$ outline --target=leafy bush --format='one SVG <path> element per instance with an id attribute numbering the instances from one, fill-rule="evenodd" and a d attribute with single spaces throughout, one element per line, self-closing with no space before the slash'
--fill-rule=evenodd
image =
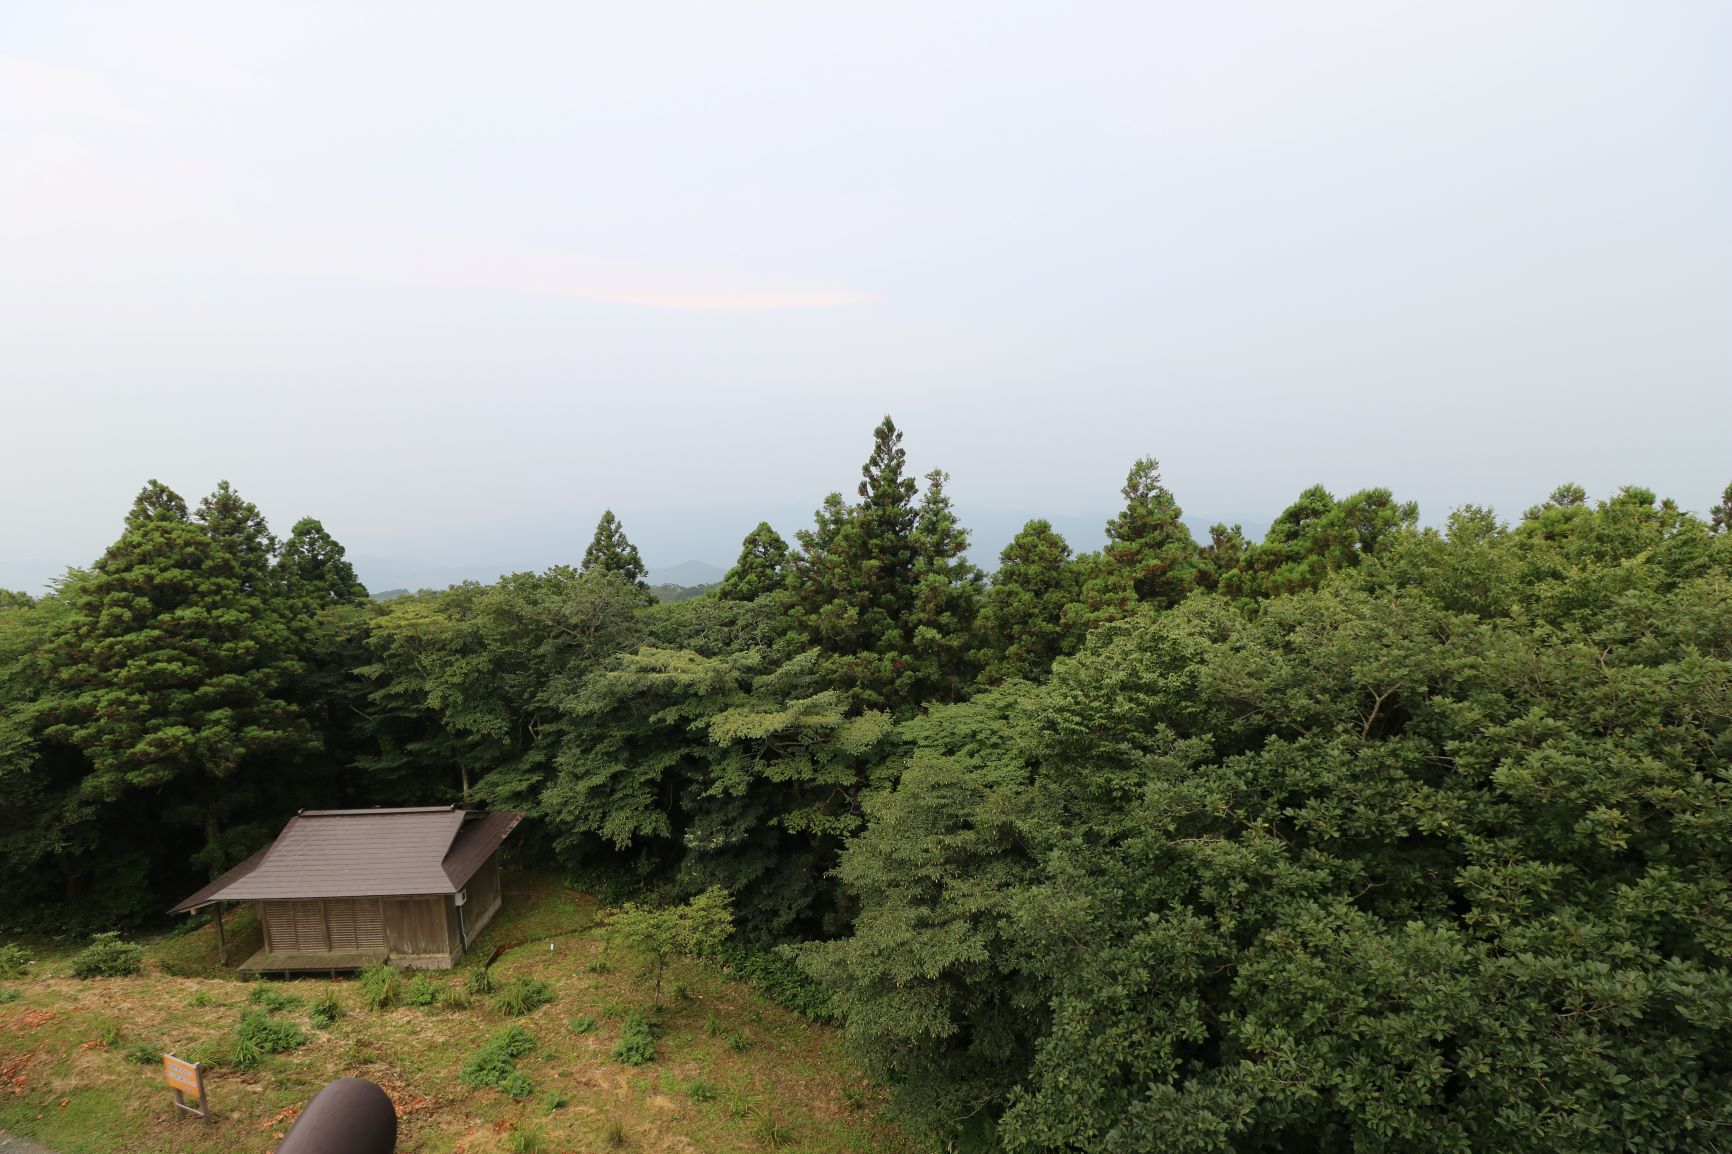
<path id="1" fill-rule="evenodd" d="M 475 1089 L 491 1088 L 500 1090 L 515 1098 L 526 1098 L 534 1092 L 526 1077 L 516 1071 L 516 1059 L 534 1051 L 537 1043 L 533 1035 L 521 1026 L 513 1025 L 492 1035 L 482 1048 L 465 1060 L 458 1074 L 458 1082 Z"/>
<path id="2" fill-rule="evenodd" d="M 254 985 L 249 994 L 249 1002 L 262 1007 L 268 1012 L 279 1012 L 297 1009 L 303 1005 L 304 999 L 299 996 L 280 989 L 276 983 L 265 982 Z"/>
<path id="3" fill-rule="evenodd" d="M 143 948 L 136 943 L 122 941 L 116 932 L 94 934 L 91 944 L 72 959 L 72 972 L 75 977 L 83 979 L 132 975 L 139 973 L 142 967 Z"/>
<path id="4" fill-rule="evenodd" d="M 160 1047 L 154 1046 L 148 1043 L 140 1042 L 129 1047 L 123 1055 L 126 1061 L 133 1064 L 148 1066 L 160 1063 L 163 1052 Z"/>
<path id="5" fill-rule="evenodd" d="M 416 974 L 410 982 L 404 999 L 408 1005 L 419 1007 L 429 1007 L 435 1004 L 439 995 L 439 988 L 426 974 Z"/>
<path id="6" fill-rule="evenodd" d="M 8 1004 L 20 1000 L 23 995 L 21 991 L 15 988 L 9 987 L 0 987 L 0 1005 Z"/>
<path id="7" fill-rule="evenodd" d="M 556 1112 L 569 1104 L 569 1097 L 557 1091 L 553 1091 L 547 1096 L 542 1105 L 543 1113 L 550 1114 Z"/>
<path id="8" fill-rule="evenodd" d="M 253 1045 L 266 1054 L 282 1053 L 305 1044 L 308 1036 L 292 1022 L 271 1016 L 263 1010 L 248 1009 L 243 1011 L 235 1032 L 238 1041 Z"/>
<path id="9" fill-rule="evenodd" d="M 687 1084 L 686 1091 L 693 1101 L 700 1102 L 709 1102 L 715 1100 L 718 1095 L 716 1087 L 712 1083 L 699 1079 Z"/>
<path id="10" fill-rule="evenodd" d="M 495 1011 L 510 1016 L 522 1016 L 554 1000 L 555 994 L 552 986 L 543 980 L 527 977 L 518 977 L 501 988 L 490 1004 Z"/>
<path id="11" fill-rule="evenodd" d="M 490 966 L 482 966 L 471 971 L 465 980 L 464 988 L 472 996 L 488 996 L 496 991 L 496 982 Z"/>
<path id="12" fill-rule="evenodd" d="M 381 1011 L 394 1007 L 400 1002 L 402 991 L 400 974 L 396 968 L 388 965 L 374 965 L 361 970 L 359 984 L 363 1002 L 370 1010 Z"/>
<path id="13" fill-rule="evenodd" d="M 593 1016 L 586 1015 L 572 1018 L 569 1024 L 573 1033 L 581 1035 L 594 1031 L 598 1024 L 597 1019 Z"/>
<path id="14" fill-rule="evenodd" d="M 328 991 L 314 1001 L 309 1011 L 309 1022 L 320 1029 L 328 1029 L 338 1020 L 344 1016 L 344 1010 L 334 991 Z"/>
<path id="15" fill-rule="evenodd" d="M 34 955 L 24 946 L 14 943 L 0 945 L 0 979 L 14 979 L 26 976 L 30 965 L 34 960 Z"/>
<path id="16" fill-rule="evenodd" d="M 639 1013 L 633 1013 L 628 1016 L 623 1024 L 621 1036 L 613 1048 L 612 1055 L 615 1061 L 632 1066 L 644 1065 L 654 1061 L 657 1055 L 656 1039 L 659 1033 L 659 1026 L 654 1020 Z"/>

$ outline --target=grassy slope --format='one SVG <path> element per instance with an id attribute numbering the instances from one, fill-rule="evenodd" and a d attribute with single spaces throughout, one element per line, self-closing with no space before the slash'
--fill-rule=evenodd
<path id="1" fill-rule="evenodd" d="M 216 1123 L 177 1119 L 158 1067 L 127 1063 L 123 1052 L 139 1043 L 180 1053 L 231 1030 L 252 988 L 215 969 L 215 933 L 210 927 L 151 945 L 144 976 L 80 981 L 65 976 L 67 954 L 42 957 L 29 979 L 0 983 L 23 992 L 23 999 L 0 1006 L 0 1128 L 38 1139 L 63 1154 L 270 1152 L 299 1108 L 326 1082 L 341 1075 L 370 1078 L 386 1088 L 398 1105 L 403 1154 L 479 1154 L 506 1150 L 809 1151 L 908 1150 L 909 1142 L 880 1116 L 882 1100 L 841 1055 L 838 1034 L 793 1015 L 710 969 L 683 962 L 670 967 L 659 1061 L 633 1069 L 610 1060 L 626 1012 L 648 1008 L 650 986 L 641 960 L 607 953 L 593 901 L 552 878 L 507 874 L 506 907 L 458 970 L 430 976 L 442 987 L 458 985 L 498 944 L 559 935 L 510 949 L 493 967 L 499 980 L 530 974 L 553 983 L 559 998 L 521 1019 L 507 1019 L 478 999 L 466 1010 L 402 1007 L 382 1012 L 364 1010 L 353 980 L 300 979 L 276 987 L 310 1001 L 334 988 L 347 1013 L 328 1031 L 311 1027 L 304 1008 L 283 1013 L 310 1035 L 308 1045 L 269 1059 L 256 1074 L 220 1068 L 207 1078 Z M 461 1063 L 511 1020 L 523 1023 L 541 1048 L 518 1062 L 538 1087 L 536 1096 L 521 1104 L 494 1090 L 470 1090 L 455 1080 Z M 597 1029 L 578 1035 L 568 1024 L 585 1015 L 601 1020 Z M 570 1101 L 549 1112 L 554 1092 Z"/>

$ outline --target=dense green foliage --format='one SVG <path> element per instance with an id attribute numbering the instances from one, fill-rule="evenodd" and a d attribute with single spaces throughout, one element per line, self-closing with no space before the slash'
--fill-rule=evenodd
<path id="1" fill-rule="evenodd" d="M 110 931 L 95 935 L 90 944 L 72 958 L 71 971 L 74 977 L 85 979 L 134 975 L 139 973 L 142 965 L 143 949 L 139 944 L 121 940 L 117 932 Z"/>
<path id="2" fill-rule="evenodd" d="M 701 957 L 714 955 L 733 932 L 732 899 L 721 887 L 711 887 L 683 904 L 661 906 L 627 903 L 609 918 L 610 937 L 629 947 L 647 953 L 652 957 L 654 970 L 654 1001 L 658 1009 L 661 1003 L 663 971 L 669 955 Z"/>
<path id="3" fill-rule="evenodd" d="M 811 1016 L 843 1021 L 862 1063 L 893 1088 L 899 1117 L 958 1149 L 1115 1151 L 1710 1150 L 1732 1115 L 1732 487 L 1702 519 L 1635 487 L 1598 502 L 1565 484 L 1512 525 L 1469 505 L 1433 531 L 1389 491 L 1305 489 L 1258 540 L 1225 524 L 1194 540 L 1152 457 L 1133 463 L 1101 549 L 1079 553 L 1039 519 L 1006 546 L 991 581 L 973 564 L 941 470 L 908 477 L 901 431 L 884 420 L 851 500 L 833 492 L 791 543 L 761 523 L 718 588 L 658 603 L 618 517 L 606 513 L 580 565 L 372 602 L 328 533 L 308 517 L 282 543 L 226 483 L 195 509 L 154 481 L 139 495 L 114 547 L 42 598 L 0 595 L 0 871 L 0 922 L 101 926 L 146 918 L 264 843 L 299 806 L 456 803 L 527 811 L 512 852 L 558 863 L 629 898 L 613 933 L 652 958 L 704 953 Z M 466 1079 L 527 1097 L 508 1030 L 465 1065 Z M 514 1013 L 541 1003 L 476 969 L 467 989 Z M 644 1018 L 622 1036 L 621 1061 L 654 1060 L 655 1026 Z M 394 970 L 363 975 L 363 1002 L 384 1007 L 403 998 Z"/>

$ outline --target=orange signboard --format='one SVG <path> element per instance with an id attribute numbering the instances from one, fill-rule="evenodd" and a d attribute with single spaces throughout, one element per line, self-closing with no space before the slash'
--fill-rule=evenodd
<path id="1" fill-rule="evenodd" d="M 201 1096 L 202 1090 L 198 1069 L 195 1064 L 166 1053 L 163 1057 L 163 1066 L 165 1078 L 169 1087 L 174 1090 L 197 1097 Z"/>

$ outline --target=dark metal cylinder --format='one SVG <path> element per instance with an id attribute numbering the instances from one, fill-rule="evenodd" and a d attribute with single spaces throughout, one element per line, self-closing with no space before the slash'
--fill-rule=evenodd
<path id="1" fill-rule="evenodd" d="M 315 1095 L 298 1117 L 277 1149 L 275 1154 L 393 1154 L 397 1135 L 397 1117 L 391 1100 L 378 1085 L 364 1079 L 344 1078 L 329 1083 Z"/>

